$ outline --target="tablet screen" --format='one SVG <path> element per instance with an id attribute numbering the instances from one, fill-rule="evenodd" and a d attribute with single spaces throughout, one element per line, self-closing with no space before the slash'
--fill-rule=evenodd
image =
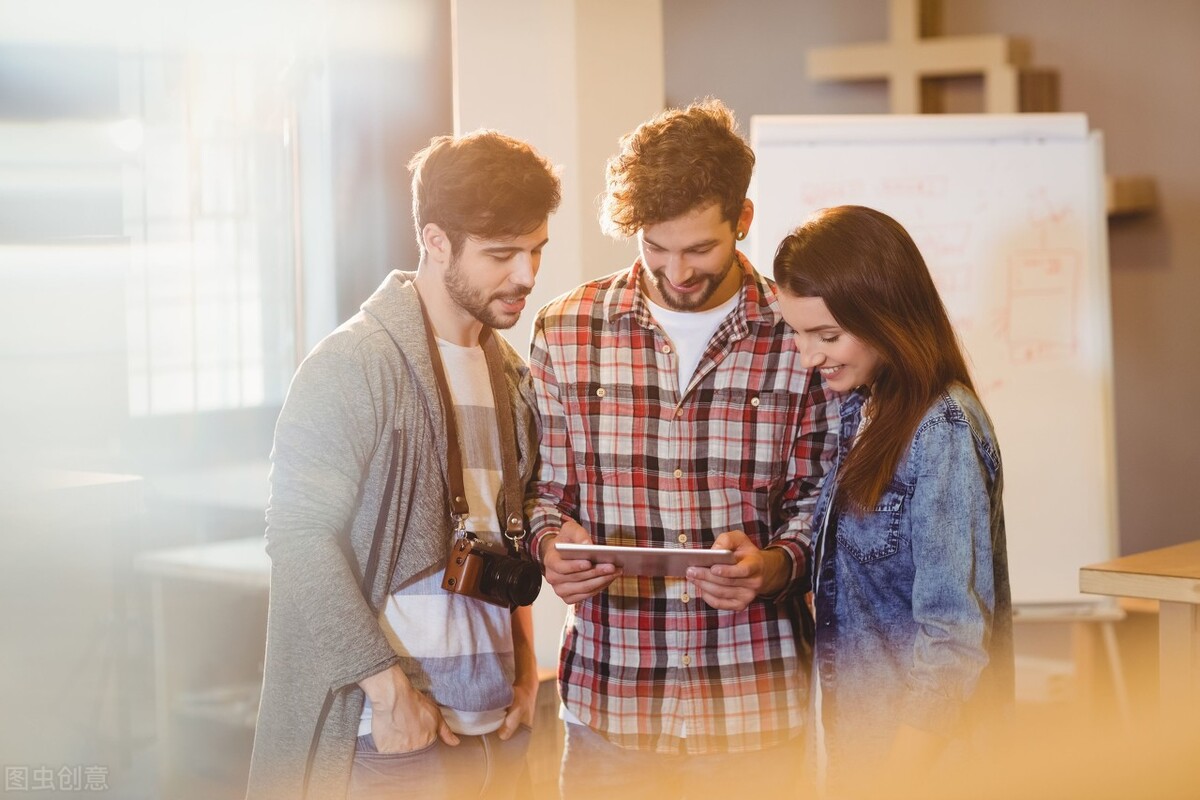
<path id="1" fill-rule="evenodd" d="M 553 546 L 557 549 L 562 557 L 570 559 L 586 559 L 596 563 L 611 563 L 622 568 L 625 574 L 651 576 L 684 576 L 689 566 L 709 567 L 718 564 L 735 564 L 736 559 L 731 550 L 723 549 L 667 548 L 564 543 L 554 542 Z"/>

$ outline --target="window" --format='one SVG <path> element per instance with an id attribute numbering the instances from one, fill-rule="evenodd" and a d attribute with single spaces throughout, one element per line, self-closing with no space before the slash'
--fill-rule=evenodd
<path id="1" fill-rule="evenodd" d="M 297 251 L 294 220 L 293 126 L 295 114 L 280 59 L 252 53 L 145 53 L 123 56 L 120 71 L 121 105 L 128 119 L 113 128 L 115 142 L 130 153 L 123 172 L 124 233 L 132 243 L 127 298 L 129 410 L 132 417 L 231 409 L 281 403 L 297 359 Z"/>

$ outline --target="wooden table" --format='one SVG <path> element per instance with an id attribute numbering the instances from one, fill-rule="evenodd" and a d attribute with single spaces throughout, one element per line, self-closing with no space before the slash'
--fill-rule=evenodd
<path id="1" fill-rule="evenodd" d="M 1080 591 L 1088 593 L 1154 599 L 1160 603 L 1159 638 L 1160 670 L 1160 695 L 1163 709 L 1171 718 L 1195 714 L 1200 708 L 1200 540 L 1129 556 L 1080 568 Z"/>
<path id="2" fill-rule="evenodd" d="M 0 752 L 8 764 L 99 764 L 112 758 L 113 746 L 123 767 L 132 759 L 135 744 L 132 712 L 136 673 L 130 645 L 136 627 L 131 611 L 129 560 L 144 523 L 143 481 L 141 476 L 20 466 L 0 466 L 0 627 L 3 631 L 3 652 L 0 656 Z M 117 780 L 115 768 L 108 779 Z"/>
<path id="3" fill-rule="evenodd" d="M 248 767 L 249 745 L 258 707 L 271 566 L 264 537 L 259 536 L 145 553 L 136 558 L 135 569 L 152 578 L 161 796 L 176 798 L 242 796 Z M 548 796 L 555 790 L 562 745 L 555 667 L 540 667 L 536 730 L 530 752 L 531 777 L 536 787 Z M 189 763 L 197 760 L 197 729 L 227 731 L 224 745 L 230 753 L 212 746 L 213 758 L 223 758 L 224 783 L 215 779 L 204 785 Z M 230 795 L 227 788 L 236 782 L 236 792 Z M 180 747 L 191 740 L 190 752 Z M 237 751 L 239 736 L 245 746 Z"/>
<path id="4" fill-rule="evenodd" d="M 262 678 L 270 568 L 263 535 L 143 553 L 135 561 L 135 569 L 151 579 L 154 623 L 157 721 L 160 796 L 176 799 L 241 797 L 244 793 Z"/>

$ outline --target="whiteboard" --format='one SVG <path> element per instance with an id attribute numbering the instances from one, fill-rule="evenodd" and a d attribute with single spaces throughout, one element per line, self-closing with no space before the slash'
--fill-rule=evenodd
<path id="1" fill-rule="evenodd" d="M 1007 542 L 1014 604 L 1095 604 L 1099 599 L 1078 592 L 1078 568 L 1116 556 L 1116 517 L 1110 309 L 1101 139 L 1081 114 L 1016 114 L 1012 115 L 754 116 L 750 136 L 758 159 L 751 191 L 756 213 L 747 249 L 755 266 L 770 275 L 775 249 L 783 237 L 816 209 L 843 204 L 869 205 L 894 217 L 910 232 L 925 258 L 967 352 L 976 386 L 995 424 L 1004 466 Z"/>

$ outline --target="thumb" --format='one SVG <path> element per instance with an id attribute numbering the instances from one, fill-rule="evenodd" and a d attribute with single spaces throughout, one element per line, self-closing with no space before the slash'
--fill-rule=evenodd
<path id="1" fill-rule="evenodd" d="M 561 541 L 579 544 L 590 544 L 592 541 L 587 531 L 578 523 L 568 518 L 564 518 L 563 524 L 560 530 L 559 536 Z"/>
<path id="2" fill-rule="evenodd" d="M 714 543 L 714 548 L 736 551 L 740 548 L 747 545 L 754 547 L 753 543 L 742 530 L 734 530 L 721 533 L 716 539 Z"/>
<path id="3" fill-rule="evenodd" d="M 452 746 L 458 745 L 460 741 L 457 735 L 453 732 L 445 721 L 439 716 L 439 720 L 438 735 L 445 744 Z"/>
<path id="4" fill-rule="evenodd" d="M 503 741 L 508 740 L 515 732 L 519 723 L 519 713 L 515 705 L 509 708 L 498 732 L 499 738 Z"/>

